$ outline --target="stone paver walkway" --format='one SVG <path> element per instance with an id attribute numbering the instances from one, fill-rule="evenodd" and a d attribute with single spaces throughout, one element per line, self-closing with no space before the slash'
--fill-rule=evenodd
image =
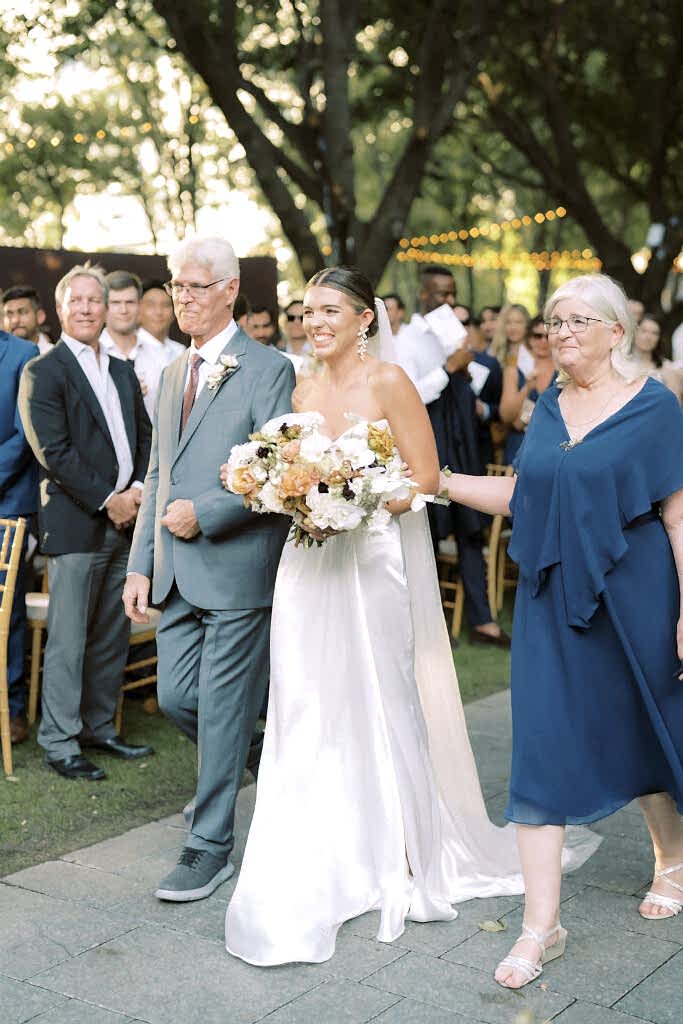
<path id="1" fill-rule="evenodd" d="M 606 838 L 595 857 L 564 882 L 562 919 L 569 932 L 567 952 L 539 981 L 516 994 L 502 990 L 491 980 L 492 969 L 517 933 L 522 915 L 518 897 L 476 901 L 461 906 L 459 918 L 451 923 L 410 924 L 398 942 L 388 945 L 374 941 L 378 915 L 370 913 L 343 926 L 334 958 L 325 964 L 257 969 L 227 956 L 223 946 L 223 921 L 234 877 L 206 901 L 185 905 L 161 904 L 150 894 L 157 880 L 173 865 L 185 834 L 180 814 L 130 831 L 123 835 L 7 877 L 0 882 L 0 1021 L 4 1024 L 172 1024 L 366 1024 L 538 1024 L 551 1020 L 560 1024 L 680 1024 L 683 1020 L 683 918 L 650 924 L 636 915 L 637 897 L 649 883 L 651 855 L 644 826 L 634 805 L 596 826 Z M 466 713 L 491 815 L 500 821 L 509 759 L 509 707 L 507 694 L 497 694 L 469 706 Z M 255 793 L 254 785 L 242 789 L 238 809 L 239 865 Z M 479 929 L 480 922 L 501 918 L 507 929 L 496 934 Z"/>

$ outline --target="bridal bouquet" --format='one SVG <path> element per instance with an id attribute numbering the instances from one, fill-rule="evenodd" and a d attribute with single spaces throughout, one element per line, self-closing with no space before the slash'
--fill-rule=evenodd
<path id="1" fill-rule="evenodd" d="M 258 513 L 278 513 L 288 515 L 294 520 L 289 538 L 308 547 L 315 541 L 319 546 L 330 534 L 354 530 L 362 525 L 372 528 L 382 528 L 392 519 L 384 504 L 390 500 L 408 498 L 416 487 L 405 477 L 402 461 L 388 427 L 359 419 L 334 441 L 321 431 L 323 417 L 316 413 L 292 413 L 269 421 L 245 443 L 232 448 L 227 465 L 227 489 L 244 497 L 245 505 Z"/>

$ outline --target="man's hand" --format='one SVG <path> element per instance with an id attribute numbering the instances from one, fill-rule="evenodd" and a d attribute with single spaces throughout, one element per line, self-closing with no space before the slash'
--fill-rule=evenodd
<path id="1" fill-rule="evenodd" d="M 149 617 L 147 613 L 150 584 L 150 578 L 139 573 L 131 573 L 126 578 L 122 598 L 126 615 L 133 622 L 143 624 L 149 623 Z"/>
<path id="2" fill-rule="evenodd" d="M 128 490 L 112 495 L 105 506 L 108 516 L 116 528 L 120 530 L 134 522 L 136 518 L 141 498 L 139 488 L 129 488 Z"/>
<path id="3" fill-rule="evenodd" d="M 451 354 L 445 365 L 446 371 L 451 374 L 465 369 L 474 357 L 473 353 L 466 347 L 462 347 Z"/>
<path id="4" fill-rule="evenodd" d="M 196 536 L 201 531 L 196 516 L 192 500 L 184 499 L 178 499 L 173 501 L 167 506 L 166 513 L 160 521 L 172 534 L 180 539 L 189 540 Z"/>

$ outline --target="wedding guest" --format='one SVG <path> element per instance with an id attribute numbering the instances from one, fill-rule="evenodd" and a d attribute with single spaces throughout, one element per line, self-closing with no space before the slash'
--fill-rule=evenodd
<path id="1" fill-rule="evenodd" d="M 683 366 L 683 323 L 679 323 L 673 331 L 671 338 L 671 346 L 672 360 L 679 368 Z"/>
<path id="2" fill-rule="evenodd" d="M 625 354 L 633 340 L 633 322 L 623 290 L 606 275 L 577 276 L 556 290 L 545 306 L 546 325 L 559 369 L 558 381 L 540 396 L 516 464 L 516 478 L 449 477 L 442 480 L 453 500 L 492 513 L 512 514 L 514 525 L 509 551 L 519 566 L 512 649 L 513 752 L 507 819 L 516 822 L 527 893 L 522 935 L 494 975 L 501 985 L 517 989 L 538 977 L 545 962 L 563 953 L 567 933 L 560 925 L 560 862 L 565 825 L 597 821 L 638 798 L 652 839 L 655 864 L 654 883 L 638 908 L 651 921 L 673 916 L 683 909 L 683 624 L 680 610 L 683 568 L 683 414 L 673 395 L 655 379 L 630 376 Z"/>
<path id="3" fill-rule="evenodd" d="M 509 431 L 505 441 L 504 458 L 505 464 L 511 464 L 520 447 L 534 408 L 539 396 L 550 384 L 555 373 L 555 367 L 545 325 L 542 316 L 536 316 L 529 323 L 526 340 L 526 345 L 534 360 L 532 372 L 525 375 L 518 365 L 509 362 L 504 371 L 502 391 L 499 409 L 501 422 L 509 425 Z"/>
<path id="4" fill-rule="evenodd" d="M 12 519 L 32 516 L 37 508 L 38 479 L 37 466 L 26 438 L 17 407 L 19 383 L 24 366 L 38 355 L 35 344 L 0 330 L 0 517 Z M 25 656 L 26 607 L 25 602 L 25 565 L 26 541 L 24 541 L 16 579 L 7 646 L 7 681 L 9 705 L 11 742 L 15 745 L 24 741 L 28 734 L 26 711 Z M 0 570 L 0 583 L 4 582 L 5 573 Z"/>
<path id="5" fill-rule="evenodd" d="M 479 319 L 481 323 L 482 334 L 488 349 L 492 342 L 497 322 L 501 307 L 497 306 L 486 306 L 481 309 L 479 313 Z"/>
<path id="6" fill-rule="evenodd" d="M 644 304 L 641 300 L 633 299 L 628 299 L 628 309 L 636 325 L 636 326 L 640 323 L 645 312 L 645 308 Z"/>
<path id="7" fill-rule="evenodd" d="M 101 269 L 87 265 L 73 267 L 56 286 L 55 301 L 63 335 L 50 352 L 30 362 L 23 371 L 19 392 L 19 409 L 27 438 L 39 465 L 40 487 L 39 527 L 41 551 L 47 556 L 50 595 L 43 675 L 42 718 L 37 739 L 46 752 L 47 765 L 66 778 L 95 780 L 104 777 L 104 771 L 81 754 L 85 746 L 122 758 L 138 758 L 152 754 L 152 748 L 125 743 L 116 733 L 113 721 L 128 650 L 129 626 L 120 602 L 130 544 L 127 527 L 135 521 L 150 452 L 151 428 L 133 366 L 125 360 L 110 358 L 99 341 L 107 313 L 108 283 Z"/>
<path id="8" fill-rule="evenodd" d="M 634 340 L 630 355 L 635 371 L 648 375 L 660 381 L 670 388 L 680 401 L 682 396 L 683 378 L 681 369 L 675 368 L 670 360 L 665 358 L 663 348 L 663 340 L 661 326 L 657 318 L 651 314 L 645 313 L 638 324 L 635 333 Z"/>
<path id="9" fill-rule="evenodd" d="M 184 346 L 166 336 L 163 341 L 139 325 L 140 306 L 143 292 L 141 282 L 137 275 L 119 269 L 106 275 L 109 292 L 106 325 L 100 338 L 101 345 L 110 357 L 127 360 L 133 364 L 142 392 L 148 416 L 152 418 L 162 369 L 185 351 Z"/>
<path id="10" fill-rule="evenodd" d="M 301 356 L 310 352 L 310 347 L 303 326 L 303 301 L 299 299 L 294 299 L 285 307 L 283 317 L 283 329 L 282 333 L 284 344 L 283 351 L 292 355 Z"/>
<path id="11" fill-rule="evenodd" d="M 142 283 L 141 296 L 139 301 L 138 316 L 139 326 L 163 345 L 172 342 L 169 332 L 174 320 L 173 302 L 165 289 L 165 282 L 159 279 L 153 279 Z M 184 346 L 180 345 L 177 349 L 172 349 L 178 354 L 182 354 Z"/>
<path id="12" fill-rule="evenodd" d="M 419 298 L 420 313 L 414 315 L 406 329 L 398 338 L 394 338 L 399 363 L 411 379 L 426 405 L 436 440 L 440 464 L 467 473 L 481 473 L 478 439 L 479 431 L 475 399 L 466 369 L 474 356 L 465 345 L 448 354 L 441 341 L 433 335 L 433 329 L 425 316 L 445 303 L 452 308 L 456 306 L 456 288 L 452 273 L 440 266 L 428 266 L 422 271 Z M 470 642 L 507 647 L 510 642 L 495 620 L 488 602 L 485 565 L 483 557 L 482 518 L 477 512 L 453 505 L 447 508 L 432 505 L 428 511 L 435 549 L 441 540 L 454 536 L 458 547 L 459 569 L 465 592 L 465 611 L 470 630 Z M 442 365 L 435 365 L 431 356 L 425 358 L 424 352 L 437 350 L 442 345 Z"/>
<path id="13" fill-rule="evenodd" d="M 241 329 L 248 332 L 249 318 L 251 311 L 251 307 L 248 299 L 243 293 L 239 293 L 236 298 L 234 304 L 234 320 Z"/>
<path id="14" fill-rule="evenodd" d="M 447 340 L 436 332 L 432 324 L 426 319 L 425 315 L 446 304 L 453 309 L 456 304 L 455 282 L 451 273 L 439 265 L 423 267 L 420 276 L 420 288 L 418 296 L 419 310 L 394 340 L 397 361 L 408 375 L 426 405 L 436 400 L 449 383 L 449 374 L 464 370 L 473 357 L 466 346 L 457 347 L 457 336 Z"/>
<path id="15" fill-rule="evenodd" d="M 33 343 L 37 346 L 39 354 L 45 354 L 52 346 L 52 342 L 48 335 L 41 329 L 46 321 L 46 313 L 38 293 L 33 287 L 26 285 L 17 285 L 6 290 L 2 296 L 3 324 L 6 331 L 17 337 L 23 338 Z"/>
<path id="16" fill-rule="evenodd" d="M 255 340 L 265 345 L 271 345 L 275 344 L 277 329 L 277 325 L 271 311 L 265 305 L 257 305 L 252 308 L 249 315 L 247 333 Z"/>
<path id="17" fill-rule="evenodd" d="M 497 319 L 490 350 L 504 369 L 510 364 L 516 366 L 520 347 L 524 345 L 528 332 L 530 321 L 530 314 L 524 305 L 517 303 L 509 303 L 502 308 Z"/>
<path id="18" fill-rule="evenodd" d="M 284 328 L 280 345 L 280 351 L 292 362 L 297 378 L 308 377 L 313 375 L 319 371 L 319 362 L 314 356 L 303 328 L 303 301 L 296 299 L 290 302 L 284 311 Z"/>
<path id="19" fill-rule="evenodd" d="M 404 327 L 405 305 L 399 293 L 391 292 L 382 297 L 388 316 L 391 327 L 392 335 L 396 336 L 400 334 Z"/>
<path id="20" fill-rule="evenodd" d="M 499 410 L 503 384 L 503 373 L 497 359 L 488 352 L 478 318 L 470 318 L 467 328 L 469 348 L 473 355 L 473 361 L 485 367 L 488 371 L 488 375 L 476 399 L 476 411 L 479 425 L 478 436 L 478 444 L 480 460 L 480 472 L 485 474 L 487 465 L 493 462 L 494 454 L 492 424 L 499 424 L 500 417 Z"/>

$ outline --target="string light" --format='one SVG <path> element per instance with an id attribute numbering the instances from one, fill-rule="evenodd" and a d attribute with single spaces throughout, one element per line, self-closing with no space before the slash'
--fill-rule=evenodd
<path id="1" fill-rule="evenodd" d="M 430 244 L 434 246 L 440 244 L 445 244 L 459 240 L 475 239 L 481 236 L 495 239 L 499 237 L 501 233 L 511 229 L 518 230 L 535 222 L 539 224 L 563 218 L 567 215 L 567 210 L 562 205 L 556 208 L 537 212 L 532 215 L 525 214 L 521 217 L 507 218 L 499 222 L 478 225 L 465 229 L 452 229 L 448 232 L 434 233 L 429 236 L 425 235 L 400 238 L 399 247 L 404 250 L 420 248 Z"/>
<path id="2" fill-rule="evenodd" d="M 138 130 L 146 134 L 152 131 L 154 126 L 151 122 L 146 121 L 138 126 L 126 125 L 120 126 L 115 130 L 107 130 L 100 128 L 90 137 L 79 131 L 70 136 L 77 145 L 87 145 L 96 140 L 101 142 L 108 138 L 114 139 L 118 137 L 129 138 Z M 13 153 L 23 144 L 29 149 L 35 149 L 40 140 L 32 136 L 25 141 L 16 138 L 12 141 L 6 140 L 0 142 L 6 153 Z M 53 136 L 47 140 L 52 147 L 58 148 L 64 140 L 64 136 L 60 133 Z M 199 124 L 200 118 L 194 114 L 188 117 L 188 122 L 193 125 Z"/>
<path id="3" fill-rule="evenodd" d="M 530 264 L 537 270 L 569 269 L 600 270 L 603 265 L 590 249 L 565 251 L 522 252 L 514 254 L 503 254 L 493 249 L 484 250 L 476 255 L 443 252 L 431 250 L 424 250 L 413 247 L 395 254 L 398 262 L 413 262 L 442 264 L 446 266 L 460 266 L 493 270 L 506 270 L 521 262 Z"/>

